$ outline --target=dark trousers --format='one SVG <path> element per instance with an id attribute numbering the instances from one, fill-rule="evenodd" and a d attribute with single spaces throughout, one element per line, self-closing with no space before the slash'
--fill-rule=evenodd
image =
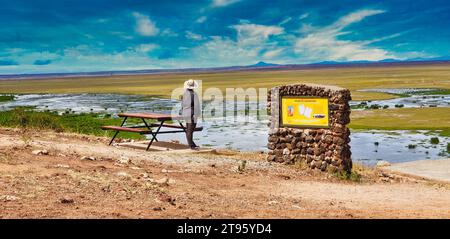
<path id="1" fill-rule="evenodd" d="M 186 123 L 186 136 L 188 144 L 191 147 L 195 147 L 196 145 L 193 141 L 193 134 L 196 127 L 196 123 Z"/>

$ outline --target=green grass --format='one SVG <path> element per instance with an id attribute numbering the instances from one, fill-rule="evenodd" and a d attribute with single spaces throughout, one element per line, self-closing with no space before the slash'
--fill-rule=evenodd
<path id="1" fill-rule="evenodd" d="M 450 90 L 450 64 L 444 64 L 429 65 L 377 67 L 360 67 L 290 70 L 220 72 L 196 73 L 189 74 L 185 73 L 121 76 L 53 79 L 25 80 L 0 80 L 0 88 L 2 93 L 109 93 L 138 94 L 170 98 L 173 89 L 181 87 L 186 79 L 192 78 L 203 81 L 203 89 L 211 87 L 219 88 L 223 91 L 229 87 L 235 88 L 240 87 L 245 89 L 250 87 L 261 88 L 269 88 L 280 85 L 303 83 L 310 83 L 335 85 L 350 89 L 354 100 L 363 100 L 386 99 L 399 97 L 394 95 L 380 92 L 362 92 L 357 90 L 379 88 L 428 88 Z"/>
<path id="2" fill-rule="evenodd" d="M 0 102 L 4 102 L 11 101 L 15 99 L 14 95 L 0 95 Z"/>
<path id="3" fill-rule="evenodd" d="M 416 92 L 415 94 L 433 95 L 450 95 L 450 89 L 437 89 L 430 91 Z"/>
<path id="4" fill-rule="evenodd" d="M 119 118 L 101 117 L 97 114 L 67 114 L 59 115 L 54 112 L 38 112 L 21 108 L 17 108 L 13 110 L 0 112 L 0 126 L 5 127 L 17 127 L 29 129 L 46 130 L 52 130 L 58 132 L 68 132 L 100 136 L 108 137 L 112 136 L 113 132 L 100 129 L 101 125 L 120 125 L 123 120 Z M 135 134 L 127 132 L 122 132 L 117 136 L 120 138 L 143 139 L 142 135 Z M 138 123 L 131 120 L 128 123 Z"/>
<path id="5" fill-rule="evenodd" d="M 441 136 L 450 136 L 450 125 L 447 123 L 450 122 L 450 108 L 446 107 L 438 107 L 434 108 L 403 108 L 389 109 L 367 110 L 351 111 L 351 122 L 349 128 L 367 130 L 373 129 L 386 130 L 423 130 L 438 131 Z"/>
<path id="6" fill-rule="evenodd" d="M 345 180 L 355 182 L 361 182 L 361 178 L 362 178 L 361 174 L 360 174 L 353 170 L 351 172 L 347 172 L 342 170 L 337 170 L 333 175 L 339 179 L 341 180 Z"/>

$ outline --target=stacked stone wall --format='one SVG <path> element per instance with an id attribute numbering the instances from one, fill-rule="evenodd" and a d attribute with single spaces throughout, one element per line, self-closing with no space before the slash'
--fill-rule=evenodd
<path id="1" fill-rule="evenodd" d="M 268 95 L 268 108 L 270 117 L 269 126 L 268 150 L 269 148 L 268 160 L 285 163 L 293 163 L 300 162 L 305 164 L 314 169 L 319 169 L 323 171 L 333 171 L 341 170 L 350 171 L 352 167 L 350 144 L 350 132 L 346 125 L 350 122 L 350 109 L 349 102 L 351 98 L 350 90 L 337 87 L 307 84 L 298 84 L 296 85 L 288 85 L 272 88 Z M 280 126 L 280 100 L 282 96 L 304 96 L 328 98 L 329 106 L 329 128 L 293 128 Z"/>

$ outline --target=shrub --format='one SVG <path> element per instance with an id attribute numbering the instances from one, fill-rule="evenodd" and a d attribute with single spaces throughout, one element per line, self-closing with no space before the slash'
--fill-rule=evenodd
<path id="1" fill-rule="evenodd" d="M 13 95 L 0 95 L 0 102 L 2 102 L 11 101 L 15 99 L 15 96 Z"/>
<path id="2" fill-rule="evenodd" d="M 15 108 L 11 113 L 12 115 L 10 124 L 15 124 L 20 127 L 23 128 L 48 129 L 58 131 L 62 131 L 63 129 L 62 125 L 59 122 L 58 117 L 53 114 L 45 112 L 40 112 L 28 111 L 22 108 Z"/>
<path id="3" fill-rule="evenodd" d="M 372 106 L 371 104 L 369 108 L 372 109 L 378 109 L 381 107 L 377 104 L 373 104 Z"/>
<path id="4" fill-rule="evenodd" d="M 361 175 L 354 171 L 348 172 L 343 170 L 339 170 L 334 173 L 334 174 L 338 179 L 351 181 L 356 182 L 360 182 L 361 180 Z"/>
<path id="5" fill-rule="evenodd" d="M 437 137 L 432 137 L 430 140 L 431 144 L 439 144 L 439 138 Z"/>

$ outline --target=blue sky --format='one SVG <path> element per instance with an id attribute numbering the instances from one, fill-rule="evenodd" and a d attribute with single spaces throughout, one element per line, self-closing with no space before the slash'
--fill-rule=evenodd
<path id="1" fill-rule="evenodd" d="M 249 65 L 261 61 L 283 64 L 297 64 L 326 61 L 380 60 L 390 58 L 400 59 L 450 56 L 450 3 L 445 0 L 428 1 L 382 0 L 375 1 L 359 0 L 338 0 L 334 1 L 294 0 L 275 1 L 245 0 L 161 1 L 137 0 L 129 1 L 111 0 L 0 0 L 0 74 L 149 69 Z"/>

